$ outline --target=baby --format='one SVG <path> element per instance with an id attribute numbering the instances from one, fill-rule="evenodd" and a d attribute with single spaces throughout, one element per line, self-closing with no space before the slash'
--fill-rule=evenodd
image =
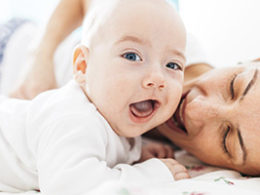
<path id="1" fill-rule="evenodd" d="M 149 148 L 141 154 L 142 148 L 139 136 L 170 118 L 177 107 L 182 92 L 183 72 L 185 61 L 184 55 L 185 45 L 185 30 L 182 22 L 175 10 L 166 0 L 105 0 L 96 2 L 91 7 L 84 23 L 82 45 L 75 49 L 73 62 L 74 72 L 74 79 L 62 88 L 42 93 L 31 101 L 9 99 L 1 96 L 0 105 L 0 191 L 13 192 L 35 189 L 49 195 L 62 195 L 85 194 L 93 188 L 108 180 L 118 180 L 126 182 L 144 182 L 155 183 L 172 181 L 176 178 L 188 178 L 185 168 L 174 160 L 169 158 L 160 159 L 149 157 L 154 149 Z M 166 153 L 164 156 L 156 154 L 160 157 L 170 157 Z"/>

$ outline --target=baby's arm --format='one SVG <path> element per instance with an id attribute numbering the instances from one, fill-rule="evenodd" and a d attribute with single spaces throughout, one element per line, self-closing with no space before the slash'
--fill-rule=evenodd
<path id="1" fill-rule="evenodd" d="M 157 183 L 174 181 L 170 171 L 161 160 L 154 158 L 144 162 L 132 166 L 127 164 L 119 164 L 114 167 L 109 167 L 104 159 L 106 158 L 106 152 L 107 140 L 106 133 L 102 125 L 94 120 L 88 122 L 89 126 L 83 125 L 84 121 L 88 117 L 84 116 L 80 117 L 76 116 L 73 118 L 71 117 L 67 119 L 59 120 L 55 119 L 55 124 L 47 124 L 41 129 L 39 133 L 30 140 L 30 144 L 36 156 L 40 190 L 45 194 L 60 195 L 85 194 L 90 190 L 106 181 L 118 180 L 125 182 L 129 182 L 152 183 L 157 184 Z M 94 130 L 90 130 L 90 128 L 95 128 Z"/>

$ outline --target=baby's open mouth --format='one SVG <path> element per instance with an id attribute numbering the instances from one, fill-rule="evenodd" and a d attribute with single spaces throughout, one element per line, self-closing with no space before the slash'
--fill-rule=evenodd
<path id="1" fill-rule="evenodd" d="M 133 117 L 131 117 L 134 122 L 145 122 L 150 119 L 153 114 L 157 109 L 159 106 L 159 102 L 155 100 L 144 100 L 146 101 L 142 101 L 130 104 L 129 109 L 130 107 L 130 112 L 132 116 Z"/>

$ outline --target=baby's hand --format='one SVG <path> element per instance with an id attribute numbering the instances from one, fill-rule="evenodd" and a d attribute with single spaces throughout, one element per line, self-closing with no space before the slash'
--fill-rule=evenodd
<path id="1" fill-rule="evenodd" d="M 169 158 L 167 159 L 160 159 L 169 169 L 171 172 L 175 180 L 178 180 L 190 178 L 190 177 L 186 168 L 181 164 L 177 161 L 173 159 L 169 159 Z"/>
<path id="2" fill-rule="evenodd" d="M 141 157 L 139 161 L 137 162 L 142 162 L 149 159 L 154 158 L 173 158 L 174 156 L 174 152 L 172 148 L 168 145 L 157 143 L 150 143 L 152 144 L 148 144 L 144 146 L 143 145 Z"/>

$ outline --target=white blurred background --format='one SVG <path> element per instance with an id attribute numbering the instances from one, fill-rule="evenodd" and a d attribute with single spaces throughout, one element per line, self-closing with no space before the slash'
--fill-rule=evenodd
<path id="1" fill-rule="evenodd" d="M 260 57 L 260 0 L 179 0 L 179 7 L 183 19 L 189 32 L 195 35 L 206 51 L 209 59 L 215 66 L 221 66 L 237 64 L 237 62 L 250 60 Z"/>
<path id="2" fill-rule="evenodd" d="M 210 62 L 217 67 L 222 66 L 235 64 L 240 61 L 244 61 L 260 57 L 260 0 L 179 0 L 179 10 L 186 26 L 187 30 L 193 34 L 203 46 Z M 34 21 L 44 24 L 59 1 L 60 0 L 0 0 L 0 23 L 1 23 L 14 16 L 29 18 Z"/>
<path id="3" fill-rule="evenodd" d="M 36 22 L 46 22 L 51 13 L 59 1 L 60 0 L 0 0 L 0 24 L 9 19 L 13 17 L 21 17 L 30 19 Z"/>

